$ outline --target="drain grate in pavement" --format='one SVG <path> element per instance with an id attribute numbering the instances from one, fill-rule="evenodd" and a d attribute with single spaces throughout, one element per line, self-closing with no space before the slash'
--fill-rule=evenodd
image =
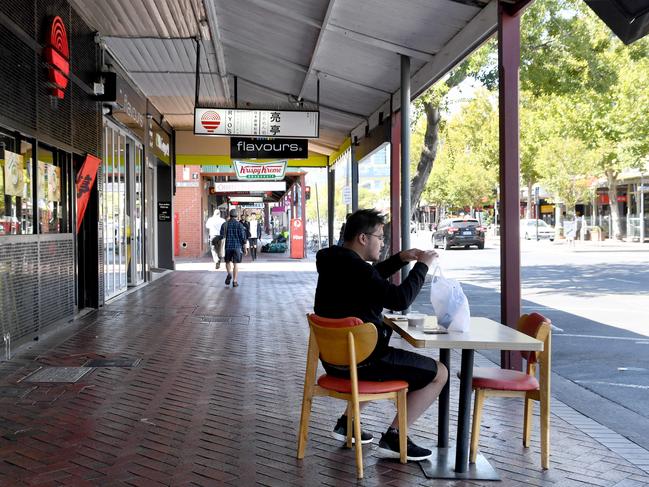
<path id="1" fill-rule="evenodd" d="M 4 386 L 0 388 L 0 398 L 23 398 L 32 391 L 36 388 L 36 386 L 28 387 L 30 388 L 18 387 Z"/>
<path id="2" fill-rule="evenodd" d="M 126 368 L 133 367 L 137 367 L 140 363 L 142 359 L 120 358 L 102 358 L 98 359 L 94 359 L 87 361 L 84 365 L 84 367 L 121 367 Z"/>
<path id="3" fill-rule="evenodd" d="M 25 378 L 22 382 L 43 383 L 74 383 L 93 370 L 93 367 L 43 367 Z"/>

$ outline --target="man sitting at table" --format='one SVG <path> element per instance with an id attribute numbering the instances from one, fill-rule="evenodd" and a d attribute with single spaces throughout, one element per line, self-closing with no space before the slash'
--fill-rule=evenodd
<path id="1" fill-rule="evenodd" d="M 365 322 L 371 322 L 378 328 L 377 346 L 368 358 L 358 365 L 358 378 L 364 381 L 403 380 L 408 382 L 407 405 L 407 421 L 409 425 L 422 415 L 439 395 L 448 378 L 448 372 L 445 366 L 431 358 L 410 351 L 398 349 L 388 346 L 392 330 L 381 321 L 383 308 L 397 311 L 407 309 L 422 288 L 426 274 L 433 260 L 437 256 L 436 252 L 413 249 L 402 251 L 382 262 L 372 265 L 367 262 L 378 262 L 384 239 L 384 216 L 374 209 L 363 209 L 351 214 L 346 223 L 343 245 L 322 249 L 316 255 L 318 278 L 314 308 L 316 315 L 328 318 L 358 317 Z M 399 458 L 398 417 L 394 417 L 393 422 L 380 439 L 377 452 L 378 456 L 385 458 Z M 408 438 L 407 459 L 414 461 L 425 460 L 433 454 L 430 450 L 416 445 Z M 400 286 L 391 283 L 386 279 L 411 261 L 417 261 Z M 332 436 L 342 441 L 346 439 L 347 418 L 343 413 L 335 427 Z M 323 363 L 326 373 L 335 376 L 349 378 L 349 368 Z M 361 443 L 373 442 L 373 435 L 361 431 Z"/>

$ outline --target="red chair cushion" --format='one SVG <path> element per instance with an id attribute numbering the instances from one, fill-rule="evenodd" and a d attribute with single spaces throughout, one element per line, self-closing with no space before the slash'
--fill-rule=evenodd
<path id="1" fill-rule="evenodd" d="M 480 368 L 473 369 L 473 380 L 472 384 L 473 388 L 477 388 L 501 390 L 524 391 L 539 390 L 539 383 L 535 377 L 519 371 L 490 367 Z"/>
<path id="2" fill-rule="evenodd" d="M 319 316 L 315 314 L 310 314 L 309 317 L 312 322 L 317 326 L 333 328 L 342 328 L 354 326 L 363 324 L 362 320 L 356 317 L 334 318 L 327 318 Z"/>
<path id="3" fill-rule="evenodd" d="M 359 394 L 374 394 L 399 391 L 408 387 L 408 383 L 400 380 L 384 381 L 364 381 L 358 380 Z M 332 376 L 325 374 L 318 378 L 317 382 L 320 387 L 338 392 L 351 394 L 351 380 Z"/>

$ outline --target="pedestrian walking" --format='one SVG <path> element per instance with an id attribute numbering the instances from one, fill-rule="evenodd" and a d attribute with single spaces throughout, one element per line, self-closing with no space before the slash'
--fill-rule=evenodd
<path id="1" fill-rule="evenodd" d="M 257 218 L 257 214 L 253 214 L 250 218 L 248 223 L 249 245 L 252 260 L 255 261 L 257 257 L 257 249 L 258 241 L 261 237 L 261 225 Z"/>
<path id="2" fill-rule="evenodd" d="M 246 228 L 237 220 L 238 213 L 236 209 L 231 209 L 229 215 L 229 220 L 222 225 L 220 234 L 225 240 L 225 250 L 224 257 L 227 273 L 225 281 L 226 286 L 232 282 L 232 287 L 238 287 L 238 265 L 242 260 L 243 254 L 247 252 L 246 246 L 247 240 Z"/>
<path id="3" fill-rule="evenodd" d="M 220 210 L 217 207 L 210 218 L 208 218 L 205 225 L 209 233 L 210 248 L 216 270 L 220 268 L 221 261 L 223 257 L 223 241 L 221 235 L 221 227 L 225 221 L 221 214 Z"/>

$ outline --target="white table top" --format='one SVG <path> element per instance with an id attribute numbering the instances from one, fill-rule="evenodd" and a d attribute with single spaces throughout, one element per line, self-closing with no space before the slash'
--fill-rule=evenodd
<path id="1" fill-rule="evenodd" d="M 408 327 L 408 322 L 384 317 L 384 322 L 403 338 L 415 347 L 424 348 L 453 349 L 484 349 L 542 351 L 544 343 L 516 330 L 484 317 L 471 317 L 470 331 L 464 333 L 452 332 L 445 334 L 425 334 L 421 328 Z"/>

